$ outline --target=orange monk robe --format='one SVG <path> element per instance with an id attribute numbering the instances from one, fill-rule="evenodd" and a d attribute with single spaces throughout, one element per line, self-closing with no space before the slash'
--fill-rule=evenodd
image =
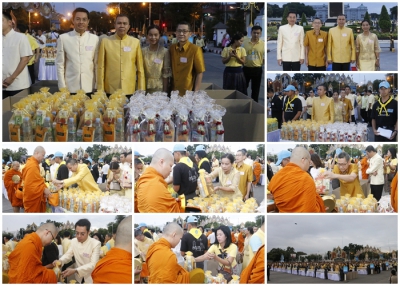
<path id="1" fill-rule="evenodd" d="M 297 165 L 293 163 L 288 163 L 285 167 L 274 175 L 269 184 L 268 188 L 273 195 L 276 207 L 279 209 L 279 212 L 286 213 L 307 212 L 305 213 L 318 212 L 325 213 L 325 207 L 323 201 L 316 191 L 316 187 L 314 181 L 311 176 Z"/>
<path id="2" fill-rule="evenodd" d="M 253 183 L 253 185 L 257 185 L 257 184 L 260 180 L 261 175 L 262 171 L 262 167 L 260 163 L 256 161 L 255 161 L 253 165 L 254 169 L 253 167 L 253 172 L 256 178 L 256 179 Z"/>
<path id="3" fill-rule="evenodd" d="M 45 212 L 46 208 L 46 202 L 44 196 L 44 190 L 46 187 L 45 182 L 43 178 L 40 174 L 39 163 L 34 157 L 30 157 L 27 162 L 22 172 L 22 178 L 24 182 L 23 197 L 24 208 L 26 213 L 41 212 Z"/>
<path id="4" fill-rule="evenodd" d="M 235 243 L 236 245 L 237 240 L 236 242 L 235 233 L 233 232 L 231 232 L 231 239 L 232 243 Z"/>
<path id="5" fill-rule="evenodd" d="M 398 172 L 396 172 L 396 174 L 392 181 L 391 186 L 391 204 L 393 208 L 396 213 L 398 212 Z"/>
<path id="6" fill-rule="evenodd" d="M 147 167 L 146 169 L 139 179 L 136 184 L 137 206 L 139 213 L 177 213 L 181 212 L 180 203 L 176 201 L 167 190 L 167 184 L 162 176 L 152 167 Z"/>
<path id="7" fill-rule="evenodd" d="M 12 180 L 13 175 L 18 175 L 22 180 L 22 173 L 11 168 L 5 173 L 4 178 L 3 177 L 5 187 L 7 190 L 8 197 L 12 207 L 23 207 L 23 202 L 22 200 L 17 198 L 15 194 L 15 190 L 16 192 L 20 186 L 20 184 L 15 184 Z"/>
<path id="8" fill-rule="evenodd" d="M 237 242 L 238 250 L 239 252 L 243 252 L 244 248 L 244 238 L 241 232 L 240 232 L 238 236 Z"/>
<path id="9" fill-rule="evenodd" d="M 240 276 L 240 284 L 264 284 L 265 278 L 265 245 L 262 245 L 258 250 L 254 257 L 252 259 L 249 264 L 242 272 Z"/>
<path id="10" fill-rule="evenodd" d="M 369 165 L 368 162 L 366 155 L 361 161 L 360 164 L 361 164 L 362 178 L 363 179 L 368 179 L 369 177 L 370 176 L 366 173 L 366 169 L 367 170 Z"/>
<path id="11" fill-rule="evenodd" d="M 189 284 L 189 272 L 187 271 L 178 264 L 176 255 L 171 251 L 171 245 L 165 238 L 161 238 L 156 242 L 151 245 L 148 250 L 146 257 L 146 261 L 148 266 L 149 274 L 149 284 Z"/>
<path id="12" fill-rule="evenodd" d="M 136 191 L 137 189 L 136 184 L 135 182 L 134 189 L 134 213 L 139 213 L 138 207 L 137 196 L 137 191 Z"/>
<path id="13" fill-rule="evenodd" d="M 42 265 L 42 243 L 40 237 L 36 233 L 32 233 L 25 236 L 11 253 L 9 257 L 9 262 L 10 268 L 8 274 L 10 283 L 16 283 L 21 284 L 25 283 L 38 284 L 50 283 L 54 284 L 57 283 L 57 278 L 54 271 L 43 266 Z"/>
<path id="14" fill-rule="evenodd" d="M 132 284 L 132 253 L 122 249 L 115 247 L 108 251 L 106 256 L 98 261 L 95 268 L 92 273 L 93 283 L 98 284 Z"/>

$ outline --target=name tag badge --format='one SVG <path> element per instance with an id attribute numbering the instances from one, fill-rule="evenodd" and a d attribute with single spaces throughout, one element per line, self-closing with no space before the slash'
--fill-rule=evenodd
<path id="1" fill-rule="evenodd" d="M 244 174 L 243 170 L 241 173 L 240 171 L 240 175 L 244 175 Z"/>
<path id="2" fill-rule="evenodd" d="M 93 51 L 94 47 L 92 46 L 85 46 L 85 50 L 88 51 Z"/>
<path id="3" fill-rule="evenodd" d="M 185 57 L 180 57 L 180 62 L 183 63 L 187 63 L 187 58 Z"/>
<path id="4" fill-rule="evenodd" d="M 342 35 L 343 37 L 347 37 L 347 33 L 343 33 Z"/>
<path id="5" fill-rule="evenodd" d="M 291 107 L 294 107 L 294 104 L 290 104 Z"/>
<path id="6" fill-rule="evenodd" d="M 345 106 L 346 106 L 345 102 L 344 105 Z"/>
<path id="7" fill-rule="evenodd" d="M 321 106 L 325 106 L 325 103 L 321 103 Z"/>
<path id="8" fill-rule="evenodd" d="M 274 105 L 274 103 L 270 104 L 273 105 Z"/>
<path id="9" fill-rule="evenodd" d="M 123 48 L 124 52 L 130 52 L 131 51 L 131 47 L 126 47 L 126 46 Z"/>
<path id="10" fill-rule="evenodd" d="M 86 253 L 83 253 L 83 256 L 86 258 L 90 258 L 90 254 Z"/>
<path id="11" fill-rule="evenodd" d="M 297 31 L 295 34 L 294 32 L 294 36 L 297 36 L 295 37 L 299 36 L 299 34 Z"/>
<path id="12" fill-rule="evenodd" d="M 387 109 L 388 113 L 393 113 L 393 109 Z"/>
<path id="13" fill-rule="evenodd" d="M 230 180 L 229 179 L 226 183 L 227 185 L 231 185 L 232 184 Z"/>
<path id="14" fill-rule="evenodd" d="M 370 39 L 369 40 L 368 42 L 370 43 L 374 43 L 374 41 Z"/>
<path id="15" fill-rule="evenodd" d="M 323 42 L 323 40 L 324 39 L 320 38 L 319 37 L 318 42 Z"/>
<path id="16" fill-rule="evenodd" d="M 162 62 L 162 60 L 157 58 L 155 58 L 154 61 L 154 63 L 159 64 L 163 63 Z"/>

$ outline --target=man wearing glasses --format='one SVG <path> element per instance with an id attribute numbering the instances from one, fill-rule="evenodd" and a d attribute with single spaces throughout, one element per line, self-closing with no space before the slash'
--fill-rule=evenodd
<path id="1" fill-rule="evenodd" d="M 73 255 L 76 262 L 74 266 L 63 271 L 62 274 L 64 278 L 75 274 L 75 279 L 80 283 L 93 283 L 91 275 L 99 259 L 100 249 L 100 241 L 93 238 L 89 237 L 91 224 L 88 219 L 81 219 L 76 222 L 75 226 L 76 238 L 72 239 L 70 248 L 68 250 L 60 259 L 53 262 L 53 265 L 56 266 L 57 262 L 61 262 L 62 265 L 72 260 Z"/>
<path id="2" fill-rule="evenodd" d="M 308 71 L 326 71 L 327 64 L 326 49 L 327 47 L 328 33 L 320 30 L 322 23 L 321 19 L 316 17 L 313 21 L 313 30 L 307 31 L 305 35 L 304 43 L 305 51 L 305 63 L 308 67 Z"/>
<path id="3" fill-rule="evenodd" d="M 186 22 L 181 22 L 177 27 L 176 33 L 178 40 L 178 44 L 172 44 L 170 48 L 172 71 L 172 90 L 178 90 L 180 96 L 185 95 L 186 91 L 199 91 L 205 67 L 202 49 L 193 44 L 188 41 L 190 30 L 190 24 Z"/>
<path id="4" fill-rule="evenodd" d="M 253 172 L 252 167 L 244 163 L 245 158 L 246 160 L 246 155 L 245 151 L 241 150 L 238 150 L 235 157 L 235 168 L 240 172 L 240 176 L 239 189 L 241 191 L 244 200 L 247 200 L 249 197 L 251 189 L 251 185 L 253 180 Z"/>

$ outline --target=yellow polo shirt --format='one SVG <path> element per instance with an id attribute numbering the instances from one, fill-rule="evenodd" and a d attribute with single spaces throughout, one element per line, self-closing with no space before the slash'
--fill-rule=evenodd
<path id="1" fill-rule="evenodd" d="M 334 106 L 333 99 L 326 96 L 323 96 L 325 97 L 321 99 L 320 97 L 314 97 L 313 101 L 312 112 L 312 120 L 319 121 L 328 121 L 332 123 L 334 122 Z"/>
<path id="2" fill-rule="evenodd" d="M 101 41 L 98 56 L 97 85 L 97 90 L 104 90 L 106 93 L 113 94 L 116 90 L 121 89 L 127 94 L 133 94 L 137 90 L 146 90 L 142 53 L 139 40 L 133 37 L 125 35 L 122 39 L 116 34 L 105 38 Z"/>
<path id="3" fill-rule="evenodd" d="M 239 63 L 237 59 L 233 57 L 231 57 L 228 63 L 225 64 L 226 67 L 241 67 L 242 65 L 243 64 Z M 239 58 L 247 57 L 246 56 L 246 52 L 244 48 L 243 47 L 239 47 L 237 48 L 236 49 L 236 53 Z M 221 56 L 223 58 L 227 58 L 229 57 L 229 53 L 233 50 L 232 49 L 231 47 L 227 47 L 223 49 Z"/>
<path id="4" fill-rule="evenodd" d="M 178 90 L 181 97 L 188 91 L 186 90 L 193 91 L 194 88 L 196 75 L 205 72 L 205 67 L 202 49 L 191 43 L 187 41 L 180 50 L 178 44 L 172 44 L 170 48 L 172 75 L 173 90 Z"/>
<path id="5" fill-rule="evenodd" d="M 347 63 L 351 61 L 355 61 L 356 59 L 355 47 L 354 38 L 353 34 L 352 29 L 345 27 L 341 28 L 339 26 L 329 29 L 328 41 L 328 45 L 327 52 L 328 59 L 336 63 Z"/>
<path id="6" fill-rule="evenodd" d="M 304 46 L 309 48 L 308 51 L 308 64 L 311 66 L 320 67 L 325 66 L 325 61 L 326 49 L 328 42 L 328 33 L 324 31 L 320 31 L 318 35 L 316 35 L 314 30 L 311 30 L 306 32 L 304 42 Z"/>
<path id="7" fill-rule="evenodd" d="M 239 189 L 241 192 L 244 197 L 247 193 L 247 186 L 248 182 L 252 182 L 253 180 L 253 172 L 252 167 L 248 165 L 243 163 L 239 168 L 236 163 L 235 166 L 236 170 L 240 173 Z"/>
<path id="8" fill-rule="evenodd" d="M 246 53 L 246 60 L 244 66 L 247 67 L 262 67 L 264 63 L 265 51 L 265 42 L 261 40 L 260 40 L 256 43 L 252 43 L 250 38 L 243 43 L 243 48 L 245 49 Z"/>
<path id="9" fill-rule="evenodd" d="M 78 164 L 77 172 L 73 172 L 71 177 L 67 179 L 63 180 L 64 184 L 65 187 L 69 187 L 71 185 L 76 183 L 79 187 L 81 191 L 93 191 L 100 190 L 97 184 L 94 180 L 93 176 L 90 171 L 87 165 L 85 164 Z"/>
<path id="10" fill-rule="evenodd" d="M 34 63 L 35 59 L 35 50 L 40 47 L 39 46 L 36 40 L 31 35 L 27 34 L 25 34 L 27 37 L 33 53 L 33 55 L 30 60 L 29 59 L 28 65 L 32 65 Z"/>

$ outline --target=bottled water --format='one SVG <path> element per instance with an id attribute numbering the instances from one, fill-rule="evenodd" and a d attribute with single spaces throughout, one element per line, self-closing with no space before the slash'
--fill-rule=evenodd
<path id="1" fill-rule="evenodd" d="M 76 128 L 75 121 L 73 117 L 70 117 L 68 121 L 68 142 L 75 142 L 76 140 Z"/>

